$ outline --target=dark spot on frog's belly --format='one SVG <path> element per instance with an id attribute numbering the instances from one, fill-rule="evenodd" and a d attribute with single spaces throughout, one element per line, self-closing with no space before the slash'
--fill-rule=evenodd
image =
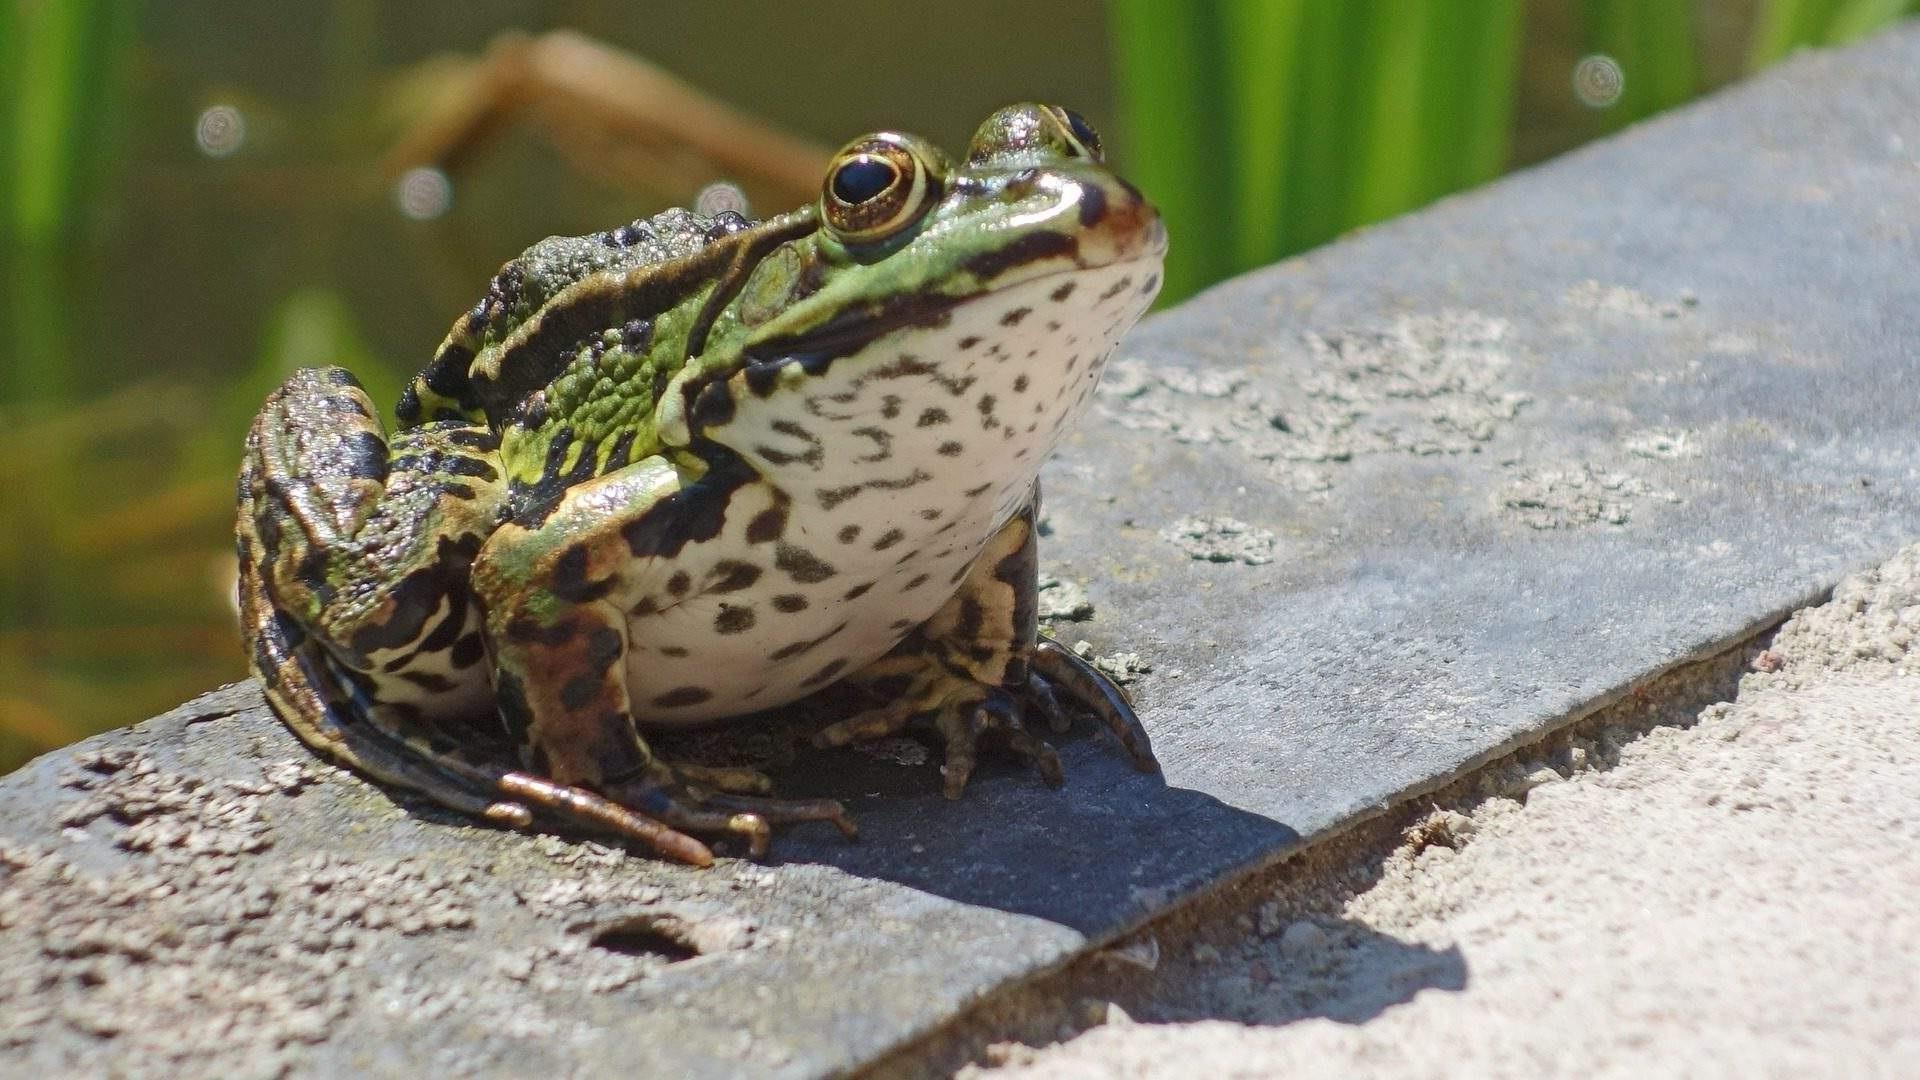
<path id="1" fill-rule="evenodd" d="M 723 560 L 715 564 L 712 573 L 715 579 L 706 586 L 704 591 L 708 593 L 727 593 L 736 592 L 751 586 L 759 579 L 763 572 L 760 566 L 735 560 Z"/>
<path id="2" fill-rule="evenodd" d="M 722 604 L 713 624 L 715 633 L 722 635 L 732 635 L 739 634 L 751 629 L 757 620 L 753 607 Z"/>
<path id="3" fill-rule="evenodd" d="M 483 639 L 477 632 L 458 640 L 451 649 L 450 661 L 456 669 L 464 669 L 472 666 L 484 657 L 485 643 Z"/>
<path id="4" fill-rule="evenodd" d="M 725 425 L 735 417 L 736 404 L 730 385 L 722 380 L 707 384 L 698 391 L 689 413 L 689 424 L 693 431 L 705 431 Z"/>
<path id="5" fill-rule="evenodd" d="M 842 621 L 831 629 L 815 638 L 794 642 L 776 649 L 770 654 L 769 658 L 776 661 L 782 661 L 805 654 L 834 638 L 851 626 L 851 621 Z"/>
<path id="6" fill-rule="evenodd" d="M 758 544 L 776 541 L 784 535 L 788 516 L 788 509 L 783 501 L 760 512 L 748 524 L 745 535 L 749 544 Z"/>
<path id="7" fill-rule="evenodd" d="M 689 707 L 703 703 L 713 698 L 713 692 L 709 688 L 694 686 L 683 686 L 654 697 L 650 703 L 653 707 L 664 708 Z"/>
<path id="8" fill-rule="evenodd" d="M 836 576 L 838 571 L 831 565 L 804 549 L 792 544 L 782 543 L 776 549 L 775 566 L 799 584 L 816 584 Z"/>
<path id="9" fill-rule="evenodd" d="M 801 681 L 800 686 L 811 688 L 825 685 L 843 672 L 849 664 L 849 659 L 842 657 L 831 662 L 812 675 Z"/>

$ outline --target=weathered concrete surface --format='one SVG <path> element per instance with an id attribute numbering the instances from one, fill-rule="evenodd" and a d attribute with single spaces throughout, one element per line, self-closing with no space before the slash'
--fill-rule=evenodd
<path id="1" fill-rule="evenodd" d="M 1201 296 L 1130 337 L 1095 418 L 1049 472 L 1050 569 L 1087 589 L 1096 618 L 1063 631 L 1152 664 L 1135 685 L 1166 776 L 1139 777 L 1097 736 L 1064 747 L 1070 783 L 1057 793 L 1010 769 L 978 777 L 961 803 L 940 800 L 932 772 L 841 754 L 795 784 L 849 797 L 866 833 L 854 846 L 819 828 L 784 833 L 770 867 L 731 863 L 702 874 L 571 842 L 498 833 L 409 808 L 308 759 L 241 687 L 32 764 L 0 785 L 0 1062 L 16 1067 L 218 1072 L 300 1069 L 808 1075 L 849 1068 L 930 1029 L 955 1010 L 1208 887 L 1583 713 L 1671 665 L 1752 633 L 1920 532 L 1920 284 L 1920 29 L 1909 27 L 1857 49 L 1812 59 L 1602 145 Z"/>
<path id="2" fill-rule="evenodd" d="M 1009 1067 L 961 1074 L 964 1080 L 1095 1080 L 1150 1077 L 1257 1078 L 1299 1076 L 1498 1080 L 1604 1077 L 1911 1077 L 1920 1058 L 1920 908 L 1912 901 L 1920 885 L 1920 544 L 1840 583 L 1831 600 L 1725 657 L 1664 676 L 1653 698 L 1623 700 L 1511 759 L 1309 852 L 1321 875 L 1289 862 L 1209 899 L 1153 927 L 1163 960 L 1151 974 L 1085 961 L 995 1003 L 977 1058 Z M 1008 1041 L 1010 1016 L 1030 1025 L 1037 1050 Z M 1099 1025 L 1053 1046 L 1061 1019 Z"/>

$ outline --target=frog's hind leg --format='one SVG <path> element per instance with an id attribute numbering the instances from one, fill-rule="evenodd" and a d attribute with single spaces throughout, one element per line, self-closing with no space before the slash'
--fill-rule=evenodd
<path id="1" fill-rule="evenodd" d="M 929 721 L 945 745 L 944 793 L 957 799 L 976 765 L 979 744 L 992 738 L 1035 769 L 1051 785 L 1062 783 L 1063 773 L 1057 753 L 1025 726 L 1029 707 L 1046 716 L 1058 731 L 1067 727 L 1058 691 L 1096 714 L 1114 731 L 1138 768 L 1149 772 L 1157 767 L 1147 737 L 1124 693 L 1104 674 L 1050 640 L 1040 639 L 1037 628 L 1036 497 L 995 535 L 946 605 L 880 660 L 845 681 L 887 702 L 827 727 L 815 736 L 816 745 L 839 746 L 893 734 L 918 721 Z"/>
<path id="2" fill-rule="evenodd" d="M 343 679 L 293 620 L 280 618 L 272 610 L 243 543 L 240 588 L 240 609 L 253 669 L 273 710 L 301 740 L 318 752 L 379 782 L 421 793 L 446 806 L 522 829 L 532 823 L 531 811 L 517 803 L 493 799 L 420 752 L 414 741 L 366 720 L 363 704 L 356 707 Z"/>
<path id="3" fill-rule="evenodd" d="M 465 586 L 468 564 L 496 518 L 501 496 L 491 432 L 462 423 L 436 422 L 402 432 L 389 447 L 365 393 L 346 371 L 330 369 L 298 371 L 269 399 L 249 434 L 240 480 L 237 529 L 241 620 L 252 667 L 275 711 L 295 734 L 319 753 L 381 781 L 418 792 L 450 807 L 512 825 L 529 824 L 532 814 L 457 758 L 462 740 L 435 729 L 435 717 L 491 715 L 479 614 Z"/>
<path id="4" fill-rule="evenodd" d="M 481 755 L 473 755 L 420 718 L 376 724 L 367 719 L 375 705 L 351 690 L 352 678 L 333 668 L 326 656 L 302 640 L 296 625 L 275 617 L 265 603 L 258 575 L 249 572 L 243 552 L 241 605 L 255 664 L 270 703 L 291 729 L 315 750 L 382 783 L 413 791 L 445 806 L 515 828 L 531 827 L 535 808 L 578 823 L 635 839 L 695 866 L 711 864 L 711 852 L 695 840 L 599 796 L 500 765 Z"/>

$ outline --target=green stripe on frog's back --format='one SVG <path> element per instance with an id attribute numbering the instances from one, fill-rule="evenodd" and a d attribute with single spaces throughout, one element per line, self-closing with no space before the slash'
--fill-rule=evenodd
<path id="1" fill-rule="evenodd" d="M 683 371 L 766 253 L 817 228 L 812 212 L 801 211 L 728 233 L 689 254 L 658 264 L 600 271 L 557 291 L 535 315 L 477 354 L 469 368 L 466 394 L 502 433 L 502 460 L 511 486 L 512 517 L 528 526 L 541 522 L 568 488 L 662 451 L 663 443 L 657 424 L 658 406 L 675 375 Z"/>
<path id="2" fill-rule="evenodd" d="M 544 385 L 558 369 L 549 365 L 583 343 L 579 332 L 567 341 L 564 331 L 583 325 L 579 319 L 549 318 L 564 293 L 599 277 L 616 280 L 635 292 L 628 304 L 633 310 L 618 322 L 597 322 L 587 333 L 654 315 L 684 298 L 687 288 L 713 283 L 734 253 L 768 232 L 791 224 L 792 214 L 756 226 L 731 211 L 707 217 L 676 209 L 614 229 L 579 237 L 548 237 L 505 265 L 493 279 L 485 297 L 455 323 L 430 364 L 409 384 L 396 411 L 403 428 L 435 418 L 490 422 L 497 430 L 518 398 Z M 524 355 L 516 341 L 535 347 Z"/>

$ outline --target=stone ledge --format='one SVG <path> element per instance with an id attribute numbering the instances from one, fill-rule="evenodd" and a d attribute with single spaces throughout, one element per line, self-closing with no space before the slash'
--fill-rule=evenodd
<path id="1" fill-rule="evenodd" d="M 1745 86 L 1544 166 L 1207 292 L 1130 336 L 1094 417 L 1049 470 L 1047 565 L 1094 609 L 1062 634 L 1145 659 L 1135 687 L 1167 772 L 1142 778 L 1098 737 L 1063 746 L 1069 785 L 1052 792 L 1012 768 L 986 772 L 957 804 L 942 800 L 930 771 L 859 765 L 815 783 L 848 795 L 866 836 L 851 846 L 821 827 L 783 833 L 772 861 L 694 872 L 588 843 L 480 829 L 312 763 L 243 685 L 38 760 L 0 785 L 0 1062 L 20 1071 L 400 1073 L 418 1071 L 814 1076 L 854 1068 L 930 1032 L 960 1009 L 1626 694 L 1661 672 L 1748 636 L 1920 533 L 1920 308 L 1920 27 L 1910 24 L 1860 47 L 1803 58 Z"/>

